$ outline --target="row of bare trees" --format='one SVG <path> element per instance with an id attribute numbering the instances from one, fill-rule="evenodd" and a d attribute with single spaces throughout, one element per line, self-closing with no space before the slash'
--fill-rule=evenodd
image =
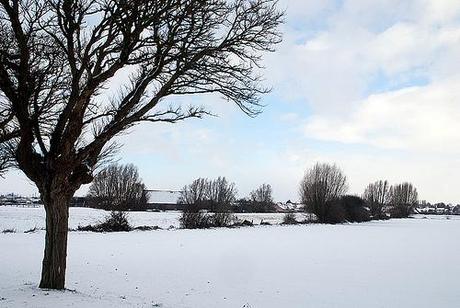
<path id="1" fill-rule="evenodd" d="M 186 185 L 182 190 L 178 202 L 186 205 L 189 207 L 193 206 L 199 209 L 207 209 L 213 212 L 224 211 L 228 211 L 231 205 L 236 199 L 237 190 L 236 189 L 235 183 L 231 183 L 224 177 L 219 177 L 216 179 L 212 180 L 205 178 L 199 178 L 195 180 L 189 185 Z"/>
<path id="2" fill-rule="evenodd" d="M 248 198 L 237 200 L 237 191 L 235 183 L 229 181 L 224 177 L 219 177 L 216 179 L 212 180 L 205 178 L 199 178 L 195 180 L 190 184 L 183 187 L 178 202 L 182 204 L 191 205 L 214 212 L 219 211 L 226 207 L 229 207 L 236 204 L 244 204 L 247 202 L 260 205 L 260 207 L 267 206 L 273 206 L 274 203 L 272 194 L 273 192 L 271 185 L 265 183 L 261 185 L 255 190 L 251 191 Z"/>
<path id="3" fill-rule="evenodd" d="M 251 192 L 249 198 L 237 200 L 237 192 L 236 185 L 228 180 L 224 177 L 219 177 L 213 180 L 205 178 L 199 178 L 183 188 L 178 202 L 185 205 L 180 219 L 183 227 L 188 228 L 203 228 L 213 226 L 227 226 L 232 222 L 233 212 L 274 212 L 274 205 L 271 186 L 268 184 L 263 184 Z M 208 215 L 207 211 L 214 214 Z"/>
<path id="4" fill-rule="evenodd" d="M 319 222 L 340 222 L 346 220 L 356 220 L 352 216 L 361 216 L 360 220 L 364 219 L 364 209 L 369 209 L 369 217 L 373 219 L 383 219 L 388 217 L 387 213 L 392 217 L 400 218 L 407 217 L 412 214 L 418 202 L 418 194 L 416 188 L 410 183 L 405 182 L 401 184 L 391 185 L 386 181 L 379 181 L 369 184 L 366 188 L 362 198 L 355 196 L 346 196 L 348 189 L 347 179 L 340 168 L 335 165 L 323 163 L 317 163 L 310 169 L 305 174 L 300 184 L 300 194 L 301 200 L 307 210 L 315 214 Z M 359 206 L 363 209 L 358 210 Z"/>
<path id="5" fill-rule="evenodd" d="M 416 188 L 410 183 L 406 182 L 394 185 L 389 185 L 388 181 L 384 180 L 380 180 L 367 186 L 363 195 L 363 197 L 367 202 L 370 208 L 373 217 L 380 219 L 385 217 L 385 210 L 388 209 L 392 217 L 407 217 L 412 214 L 418 202 L 418 193 Z"/>

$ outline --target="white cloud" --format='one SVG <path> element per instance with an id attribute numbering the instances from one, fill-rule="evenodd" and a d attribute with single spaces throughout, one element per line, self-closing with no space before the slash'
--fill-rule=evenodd
<path id="1" fill-rule="evenodd" d="M 320 139 L 348 143 L 354 143 L 369 144 L 377 147 L 403 149 L 417 151 L 445 153 L 460 153 L 460 121 L 460 78 L 454 78 L 450 80 L 445 80 L 423 87 L 415 87 L 371 96 L 364 100 L 346 116 L 336 117 L 324 115 L 314 116 L 305 126 L 305 135 Z"/>

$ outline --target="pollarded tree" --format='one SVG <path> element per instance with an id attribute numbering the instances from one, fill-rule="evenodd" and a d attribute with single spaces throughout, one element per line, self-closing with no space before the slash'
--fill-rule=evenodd
<path id="1" fill-rule="evenodd" d="M 418 202 L 418 193 L 416 188 L 410 183 L 406 182 L 401 184 L 391 186 L 390 193 L 389 192 L 390 197 L 391 215 L 392 217 L 403 218 L 409 217 L 413 212 Z"/>
<path id="2" fill-rule="evenodd" d="M 375 219 L 380 219 L 384 217 L 383 209 L 386 204 L 388 204 L 390 196 L 390 186 L 387 180 L 383 181 L 381 180 L 374 183 L 369 184 L 364 191 L 363 198 L 367 203 L 370 208 L 372 217 Z"/>
<path id="3" fill-rule="evenodd" d="M 148 198 L 146 188 L 139 176 L 137 168 L 131 164 L 126 165 L 110 164 L 97 173 L 89 189 L 88 195 L 96 205 L 96 207 L 108 210 L 136 210 L 145 209 L 147 204 Z"/>
<path id="4" fill-rule="evenodd" d="M 165 105 L 167 98 L 173 95 L 216 93 L 239 106 L 247 114 L 254 115 L 260 111 L 259 97 L 268 90 L 260 86 L 259 70 L 262 52 L 271 51 L 280 40 L 278 29 L 284 15 L 276 9 L 276 0 L 211 0 L 207 1 L 185 0 L 94 0 L 0 0 L 0 114 L 8 123 L 3 135 L 14 135 L 15 149 L 14 157 L 17 165 L 38 188 L 46 211 L 45 249 L 40 288 L 64 289 L 65 279 L 69 202 L 79 186 L 92 182 L 94 168 L 110 147 L 112 139 L 140 122 L 175 122 L 189 118 L 199 118 L 209 113 L 200 106 Z M 112 80 L 130 76 L 119 89 Z"/>
<path id="5" fill-rule="evenodd" d="M 330 208 L 332 210 L 333 201 L 337 199 L 346 193 L 348 189 L 347 181 L 346 177 L 343 173 L 337 166 L 324 163 L 316 163 L 313 167 L 306 172 L 301 182 L 299 191 L 301 200 L 308 210 L 314 213 L 317 217 L 319 222 L 327 222 L 328 212 Z"/>

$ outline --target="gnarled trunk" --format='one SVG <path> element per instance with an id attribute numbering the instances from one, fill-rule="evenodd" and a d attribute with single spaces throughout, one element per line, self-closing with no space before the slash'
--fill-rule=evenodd
<path id="1" fill-rule="evenodd" d="M 42 200 L 44 204 L 46 212 L 46 226 L 45 247 L 42 268 L 42 273 L 39 287 L 49 289 L 64 289 L 65 283 L 66 260 L 67 252 L 67 240 L 68 228 L 69 204 L 73 194 L 65 193 L 61 191 L 52 191 L 46 193 L 42 193 Z"/>

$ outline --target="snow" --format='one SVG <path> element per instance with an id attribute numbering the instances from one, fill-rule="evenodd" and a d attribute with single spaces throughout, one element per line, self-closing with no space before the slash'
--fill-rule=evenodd
<path id="1" fill-rule="evenodd" d="M 439 216 L 422 219 L 416 218 L 354 224 L 333 225 L 266 226 L 233 229 L 137 231 L 128 233 L 109 233 L 69 232 L 67 287 L 70 291 L 58 292 L 38 289 L 44 232 L 28 233 L 0 234 L 0 307 L 160 307 L 164 308 L 207 307 L 267 308 L 276 307 L 458 307 L 460 300 L 458 288 L 460 246 L 456 238 L 460 231 L 460 220 L 456 217 Z M 14 210 L 2 211 L 0 228 L 4 228 L 5 216 L 13 215 Z M 15 220 L 20 224 L 24 223 L 26 213 L 17 213 Z M 155 220 L 163 215 L 168 222 L 172 213 L 154 213 Z M 85 217 L 82 211 L 70 211 L 75 220 L 78 213 Z"/>
<path id="2" fill-rule="evenodd" d="M 35 208 L 27 208 L 7 206 L 0 206 L 0 232 L 5 229 L 14 229 L 18 232 L 23 232 L 35 228 L 43 229 L 45 226 L 45 212 L 43 207 Z M 165 212 L 130 212 L 129 217 L 130 223 L 134 226 L 157 226 L 166 229 L 172 226 L 178 229 L 180 212 L 176 211 L 167 211 Z M 74 229 L 81 225 L 93 224 L 102 220 L 108 213 L 107 211 L 88 208 L 69 208 L 69 228 Z M 236 215 L 239 219 L 252 221 L 258 225 L 262 220 L 274 224 L 282 222 L 283 217 L 282 213 L 245 213 Z M 302 214 L 298 214 L 300 220 L 301 218 Z"/>

